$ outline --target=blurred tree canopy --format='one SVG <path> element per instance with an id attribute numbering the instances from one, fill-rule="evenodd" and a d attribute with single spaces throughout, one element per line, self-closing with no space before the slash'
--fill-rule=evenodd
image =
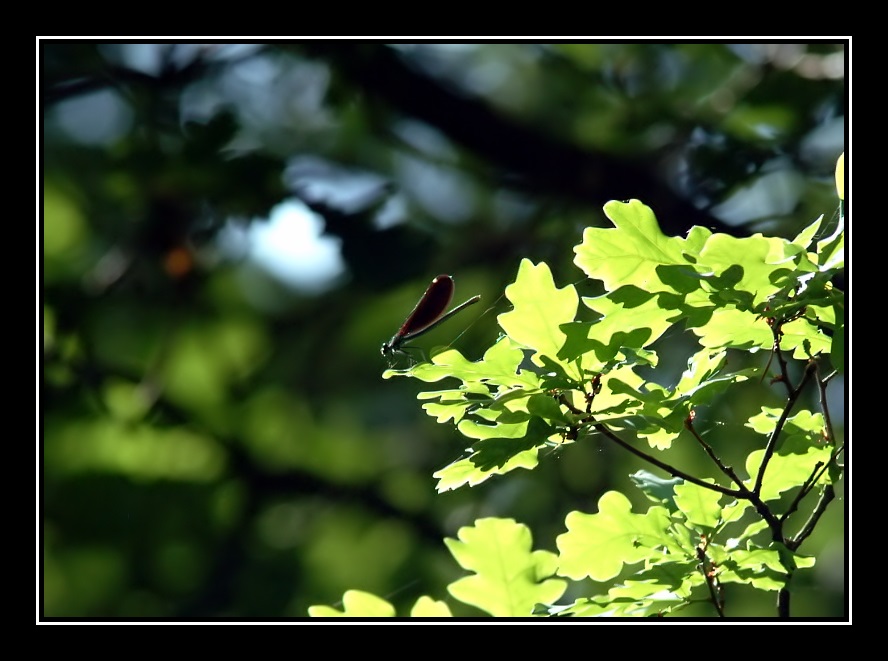
<path id="1" fill-rule="evenodd" d="M 587 225 L 606 225 L 601 207 L 607 200 L 636 198 L 653 208 L 665 234 L 681 235 L 696 224 L 740 236 L 757 232 L 788 237 L 835 207 L 834 164 L 845 148 L 845 43 L 394 44 L 321 40 L 270 44 L 140 44 L 41 41 L 40 85 L 43 119 L 42 588 L 44 617 L 304 618 L 310 604 L 336 602 L 347 588 L 365 589 L 400 604 L 438 590 L 459 574 L 442 541 L 480 516 L 510 516 L 534 529 L 543 547 L 559 533 L 566 508 L 590 508 L 604 490 L 624 486 L 637 467 L 631 456 L 593 442 L 576 443 L 532 473 L 438 495 L 431 474 L 463 451 L 456 431 L 423 415 L 413 382 L 381 380 L 386 364 L 379 352 L 435 274 L 455 275 L 458 302 L 479 293 L 483 302 L 416 342 L 425 348 L 455 342 L 468 357 L 497 337 L 496 316 L 507 308 L 500 295 L 523 257 L 548 262 L 558 281 L 576 281 L 572 250 Z M 821 556 L 802 615 L 841 615 L 844 601 L 844 513 L 837 506 L 816 545 Z"/>

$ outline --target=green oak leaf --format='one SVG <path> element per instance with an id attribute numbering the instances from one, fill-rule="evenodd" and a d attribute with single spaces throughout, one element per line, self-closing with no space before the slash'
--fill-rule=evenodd
<path id="1" fill-rule="evenodd" d="M 605 581 L 617 576 L 625 564 L 632 564 L 654 556 L 660 557 L 662 547 L 672 548 L 676 552 L 682 552 L 669 535 L 670 517 L 665 507 L 653 506 L 644 514 L 632 514 L 630 501 L 621 492 L 609 491 L 598 500 L 598 514 L 588 514 L 576 511 L 568 514 L 565 521 L 568 532 L 558 536 L 556 543 L 560 553 L 559 574 L 575 580 L 589 577 L 598 581 Z"/>
<path id="2" fill-rule="evenodd" d="M 529 529 L 511 519 L 485 518 L 476 521 L 474 526 L 460 528 L 457 540 L 446 538 L 445 543 L 459 565 L 474 573 L 447 586 L 451 595 L 463 602 L 477 607 L 496 617 L 522 617 L 531 615 L 537 603 L 552 603 L 563 595 L 567 582 L 553 577 L 557 566 L 557 555 L 542 550 L 532 551 L 532 537 Z"/>
<path id="3" fill-rule="evenodd" d="M 512 340 L 541 354 L 554 358 L 565 343 L 567 337 L 559 328 L 560 324 L 575 321 L 579 298 L 573 286 L 556 288 L 549 267 L 544 263 L 534 265 L 529 259 L 522 259 L 515 283 L 506 287 L 505 294 L 513 306 L 512 310 L 498 316 L 499 325 Z"/>

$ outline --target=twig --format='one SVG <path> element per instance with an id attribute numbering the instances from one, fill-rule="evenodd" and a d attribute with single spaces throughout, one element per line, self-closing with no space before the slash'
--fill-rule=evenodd
<path id="1" fill-rule="evenodd" d="M 797 510 L 800 503 L 813 487 L 813 486 L 826 469 L 827 465 L 822 462 L 817 462 L 814 467 L 811 474 L 799 490 L 796 496 L 790 504 L 787 509 L 780 518 L 783 523 Z"/>
<path id="2" fill-rule="evenodd" d="M 765 449 L 763 459 L 757 475 L 753 491 L 756 495 L 760 495 L 765 473 L 768 465 L 776 449 L 777 441 L 788 417 L 805 386 L 815 373 L 816 367 L 816 361 L 810 361 L 806 368 L 803 378 L 797 387 L 791 391 L 783 411 L 769 439 Z"/>
<path id="3" fill-rule="evenodd" d="M 818 521 L 825 511 L 830 502 L 835 498 L 835 492 L 832 484 L 827 484 L 824 489 L 818 502 L 808 520 L 799 532 L 791 539 L 786 541 L 786 545 L 790 550 L 795 551 L 801 544 L 812 532 Z"/>
<path id="4" fill-rule="evenodd" d="M 563 392 L 558 397 L 558 401 L 574 414 L 583 415 L 578 425 L 590 424 L 603 435 L 640 458 L 662 469 L 671 475 L 714 491 L 737 498 L 747 497 L 747 491 L 734 490 L 701 480 L 657 459 L 627 443 L 617 436 L 605 425 L 597 421 L 592 414 L 586 414 L 572 404 Z M 594 396 L 596 391 L 586 394 L 588 406 L 591 406 L 591 400 Z M 571 432 L 572 437 L 578 436 L 578 429 L 574 428 Z"/>
<path id="5" fill-rule="evenodd" d="M 732 497 L 748 499 L 751 494 L 746 490 L 736 490 L 702 480 L 686 473 L 634 447 L 621 439 L 603 424 L 595 421 L 593 417 L 590 421 L 595 429 L 608 438 L 636 456 L 662 469 L 674 477 L 678 477 L 706 489 L 713 490 Z"/>
<path id="6" fill-rule="evenodd" d="M 826 393 L 826 386 L 836 373 L 835 370 L 833 373 L 822 379 L 820 377 L 819 365 L 816 367 L 818 379 L 819 401 L 824 418 L 824 430 L 826 440 L 830 443 L 834 443 L 834 438 L 827 398 Z"/>
<path id="7" fill-rule="evenodd" d="M 717 456 L 709 444 L 705 442 L 702 438 L 696 431 L 693 425 L 693 416 L 689 416 L 685 421 L 685 427 L 701 445 L 707 454 L 726 476 L 727 476 L 742 490 L 748 492 L 748 488 L 744 484 L 742 480 L 738 477 L 731 467 L 725 465 Z"/>
<path id="8" fill-rule="evenodd" d="M 725 617 L 724 608 L 724 602 L 719 581 L 712 562 L 708 558 L 704 546 L 702 545 L 696 548 L 697 558 L 699 562 L 698 566 L 704 577 L 710 596 L 711 601 L 721 619 Z"/>
<path id="9" fill-rule="evenodd" d="M 578 423 L 582 425 L 590 424 L 600 433 L 620 446 L 643 460 L 660 468 L 669 474 L 706 489 L 739 499 L 748 500 L 768 524 L 775 540 L 782 541 L 782 523 L 773 513 L 767 505 L 760 497 L 758 493 L 751 491 L 738 480 L 740 489 L 733 489 L 699 479 L 636 448 L 623 440 L 615 434 L 604 424 L 596 421 L 593 415 L 587 414 Z M 563 393 L 557 399 L 572 412 L 582 415 L 582 411 L 576 408 Z M 578 429 L 574 428 L 570 431 L 574 438 L 578 435 Z"/>

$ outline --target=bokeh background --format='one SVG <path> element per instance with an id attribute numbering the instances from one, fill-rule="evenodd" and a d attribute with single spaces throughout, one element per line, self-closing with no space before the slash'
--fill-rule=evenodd
<path id="1" fill-rule="evenodd" d="M 587 225 L 607 226 L 600 207 L 610 199 L 638 198 L 653 208 L 666 234 L 680 234 L 698 224 L 739 236 L 760 232 L 790 237 L 819 216 L 835 214 L 834 167 L 845 147 L 846 43 L 393 44 L 341 41 L 259 44 L 141 44 L 41 41 L 39 67 L 43 130 L 42 312 L 40 494 L 42 613 L 46 618 L 304 618 L 311 604 L 336 604 L 348 588 L 372 591 L 406 610 L 422 593 L 447 601 L 458 616 L 482 614 L 447 597 L 446 584 L 462 575 L 442 541 L 481 516 L 511 517 L 532 527 L 535 547 L 552 549 L 570 509 L 590 510 L 607 489 L 631 490 L 636 458 L 591 437 L 542 459 L 540 467 L 438 495 L 432 473 L 460 457 L 466 444 L 452 428 L 425 416 L 415 395 L 426 385 L 406 379 L 384 380 L 380 344 L 394 333 L 435 274 L 454 274 L 457 302 L 481 293 L 478 304 L 417 341 L 424 348 L 453 343 L 472 359 L 497 338 L 496 315 L 508 309 L 501 294 L 524 257 L 550 264 L 558 285 L 582 282 L 571 252 Z M 801 551 L 818 555 L 818 566 L 799 579 L 795 615 L 840 617 L 845 611 L 845 498 L 841 494 Z M 742 436 L 742 421 L 764 403 L 759 389 L 731 400 L 718 423 L 727 455 Z M 773 615 L 773 597 L 731 588 L 729 614 Z M 711 470 L 695 451 L 677 449 L 673 461 L 688 469 Z M 839 435 L 844 427 L 844 385 L 836 379 L 832 407 Z M 676 333 L 673 369 L 682 369 L 689 345 Z"/>

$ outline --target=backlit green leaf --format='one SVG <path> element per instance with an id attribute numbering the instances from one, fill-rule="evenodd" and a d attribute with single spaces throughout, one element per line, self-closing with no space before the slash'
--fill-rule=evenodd
<path id="1" fill-rule="evenodd" d="M 609 580 L 618 574 L 625 564 L 633 564 L 660 553 L 654 549 L 662 547 L 672 547 L 678 550 L 667 531 L 670 523 L 666 508 L 653 506 L 644 514 L 632 514 L 630 502 L 622 493 L 611 491 L 604 494 L 598 501 L 598 514 L 587 514 L 575 511 L 568 514 L 565 520 L 568 532 L 558 536 L 556 541 L 560 554 L 559 574 L 577 580 L 587 577 L 600 581 Z"/>
<path id="2" fill-rule="evenodd" d="M 518 343 L 550 357 L 556 356 L 565 342 L 566 335 L 558 328 L 560 324 L 573 321 L 577 312 L 578 296 L 573 286 L 566 286 L 559 289 L 555 287 L 551 272 L 545 263 L 535 265 L 525 258 L 521 263 L 515 282 L 507 287 L 505 291 L 507 297 L 513 306 L 512 310 L 498 316 L 499 325 L 511 339 Z"/>
<path id="3" fill-rule="evenodd" d="M 475 606 L 497 617 L 519 617 L 531 615 L 536 604 L 555 602 L 563 593 L 567 582 L 553 577 L 557 566 L 557 555 L 547 551 L 532 551 L 532 537 L 529 529 L 511 519 L 486 518 L 477 520 L 474 526 L 461 528 L 458 532 L 459 540 L 445 539 L 447 546 L 460 566 L 474 574 L 458 580 L 447 587 L 450 594 L 461 601 Z"/>

